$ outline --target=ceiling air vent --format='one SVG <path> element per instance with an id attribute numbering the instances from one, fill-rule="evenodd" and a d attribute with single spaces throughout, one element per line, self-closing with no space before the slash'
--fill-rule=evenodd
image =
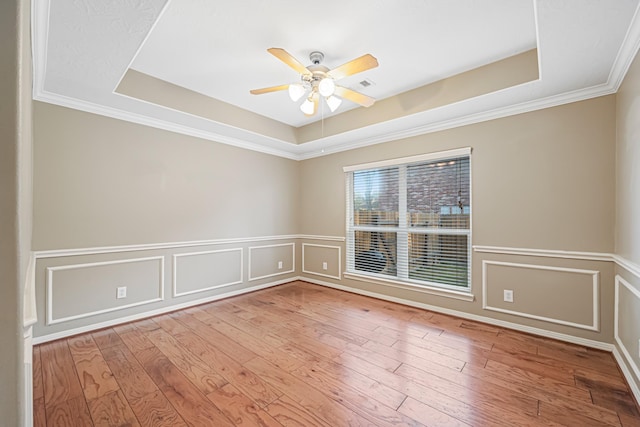
<path id="1" fill-rule="evenodd" d="M 369 79 L 367 79 L 360 81 L 359 84 L 362 88 L 367 88 L 374 85 L 375 83 Z"/>

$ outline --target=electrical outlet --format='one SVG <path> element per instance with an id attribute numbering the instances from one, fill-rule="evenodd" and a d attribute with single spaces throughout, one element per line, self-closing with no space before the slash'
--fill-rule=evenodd
<path id="1" fill-rule="evenodd" d="M 322 263 L 322 268 L 323 270 L 327 270 L 328 268 L 328 264 L 326 261 Z"/>
<path id="2" fill-rule="evenodd" d="M 126 298 L 127 294 L 127 288 L 125 287 L 118 287 L 117 290 L 117 294 L 116 298 L 119 299 Z"/>
<path id="3" fill-rule="evenodd" d="M 514 300 L 514 295 L 513 290 L 504 290 L 504 301 L 507 302 L 511 302 L 511 304 Z"/>
<path id="4" fill-rule="evenodd" d="M 278 263 L 278 269 L 282 269 L 283 267 L 283 263 L 284 262 L 280 261 Z"/>

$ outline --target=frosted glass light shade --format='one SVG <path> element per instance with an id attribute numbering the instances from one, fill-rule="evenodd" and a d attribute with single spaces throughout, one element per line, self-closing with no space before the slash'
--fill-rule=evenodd
<path id="1" fill-rule="evenodd" d="M 331 112 L 333 112 L 341 105 L 342 101 L 343 100 L 335 96 L 330 96 L 326 98 L 327 105 L 328 105 Z"/>
<path id="2" fill-rule="evenodd" d="M 300 108 L 303 113 L 307 115 L 312 115 L 314 112 L 314 104 L 311 100 L 307 99 L 301 104 Z"/>
<path id="3" fill-rule="evenodd" d="M 327 97 L 332 96 L 335 90 L 335 83 L 333 79 L 329 77 L 326 77 L 320 81 L 318 86 L 318 90 L 321 95 Z"/>
<path id="4" fill-rule="evenodd" d="M 290 97 L 293 102 L 297 101 L 304 95 L 305 91 L 305 89 L 302 84 L 290 84 L 288 88 L 288 92 Z"/>

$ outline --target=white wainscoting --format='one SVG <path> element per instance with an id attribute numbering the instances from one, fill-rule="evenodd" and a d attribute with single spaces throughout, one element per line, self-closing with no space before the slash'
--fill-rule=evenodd
<path id="1" fill-rule="evenodd" d="M 227 292 L 199 299 L 176 304 L 119 318 L 91 324 L 35 337 L 33 339 L 33 344 L 36 345 L 84 333 L 138 320 L 171 312 L 178 310 L 211 302 L 280 285 L 302 279 L 299 277 L 293 277 Z"/>
<path id="2" fill-rule="evenodd" d="M 108 261 L 47 267 L 46 284 L 46 325 L 52 325 L 64 322 L 88 317 L 152 303 L 164 300 L 164 256 L 155 256 L 153 257 L 136 258 Z M 157 296 L 149 299 L 128 304 L 114 306 L 109 308 L 91 311 L 64 317 L 54 318 L 54 300 L 53 295 L 55 287 L 54 277 L 56 272 L 63 271 L 92 268 L 113 265 L 119 265 L 124 264 L 149 262 L 154 261 L 158 262 L 159 273 L 158 288 Z"/>
<path id="3" fill-rule="evenodd" d="M 615 280 L 614 324 L 614 339 L 618 346 L 621 350 L 626 361 L 633 371 L 636 377 L 640 379 L 640 369 L 636 363 L 629 350 L 619 335 L 620 330 L 620 326 L 619 322 L 620 318 L 620 291 L 621 287 L 626 288 L 640 303 L 640 291 L 619 275 L 616 275 Z M 640 395 L 640 391 L 635 396 L 637 397 Z M 629 380 L 630 385 L 634 383 Z M 637 329 L 640 325 L 635 325 Z M 636 391 L 638 388 L 636 384 Z"/>
<path id="4" fill-rule="evenodd" d="M 636 399 L 640 401 L 640 389 L 627 365 L 638 375 L 638 368 L 630 357 L 621 355 L 617 347 L 612 344 L 560 333 L 464 312 L 402 299 L 349 287 L 339 284 L 326 282 L 306 277 L 289 277 L 198 299 L 175 303 L 125 316 L 78 326 L 59 331 L 49 332 L 33 337 L 33 344 L 38 344 L 79 334 L 176 310 L 274 286 L 299 279 L 334 288 L 434 311 L 521 331 L 608 351 L 612 351 L 635 395 Z M 169 250 L 188 247 L 198 247 L 235 244 L 254 244 L 260 242 L 272 242 L 297 239 L 331 242 L 344 242 L 345 238 L 340 236 L 296 235 L 263 236 L 231 239 L 222 239 L 119 246 L 38 251 L 34 252 L 34 259 L 58 258 L 85 255 L 95 255 L 165 249 Z M 580 252 L 488 246 L 473 246 L 474 252 L 583 260 L 614 262 L 640 279 L 640 266 L 615 254 L 588 252 Z M 35 284 L 35 267 L 30 273 Z M 25 338 L 25 348 L 31 347 L 31 343 Z M 35 306 L 35 295 L 31 295 L 32 302 Z"/>
<path id="5" fill-rule="evenodd" d="M 211 290 L 226 287 L 243 283 L 243 248 L 226 249 L 175 254 L 173 256 L 173 297 L 178 297 Z M 210 271 L 198 271 L 206 281 L 203 285 L 194 289 L 184 290 L 179 289 L 180 270 L 189 268 L 188 264 L 181 266 L 180 260 L 184 260 L 194 258 L 209 258 L 209 267 Z M 220 271 L 223 269 L 217 267 L 215 258 L 219 258 L 222 261 L 229 261 L 228 256 L 233 254 L 237 254 L 238 270 Z M 219 278 L 214 278 L 217 274 Z"/>
<path id="6" fill-rule="evenodd" d="M 295 243 L 287 243 L 283 244 L 279 244 L 256 246 L 249 247 L 248 255 L 249 271 L 249 281 L 252 281 L 296 272 L 295 271 Z M 254 276 L 254 266 L 253 262 L 257 256 L 252 253 L 271 248 L 277 248 L 279 247 L 291 247 L 291 259 L 290 257 L 291 268 L 287 270 L 279 271 L 276 266 L 273 272 L 271 273 L 262 274 L 258 276 Z"/>
<path id="7" fill-rule="evenodd" d="M 304 277 L 300 279 L 312 283 L 328 287 L 397 303 L 412 307 L 414 307 L 436 312 L 506 328 L 535 335 L 606 351 L 613 352 L 615 348 L 613 344 L 584 338 L 576 336 L 552 331 L 497 319 L 433 305 L 395 297 L 379 293 L 328 282 L 322 280 L 309 278 Z"/>
<path id="8" fill-rule="evenodd" d="M 567 259 L 601 261 L 608 261 L 627 271 L 640 280 L 640 264 L 627 259 L 617 254 L 606 253 L 584 252 L 505 247 L 487 246 L 473 245 L 474 252 L 510 255 L 521 255 L 535 257 L 562 258 Z M 619 321 L 618 304 L 618 299 L 614 303 L 614 341 L 618 344 L 620 351 L 615 345 L 611 344 L 609 349 L 613 354 L 619 366 L 637 401 L 640 401 L 640 385 L 634 377 L 633 372 L 636 377 L 640 378 L 640 370 L 631 357 L 625 346 L 619 342 L 620 340 L 616 329 Z M 615 286 L 616 297 L 618 296 L 620 284 L 628 288 L 628 282 L 617 276 Z M 558 339 L 570 342 L 574 342 L 568 337 L 562 337 Z M 632 291 L 636 297 L 640 297 L 636 291 Z M 634 372 L 629 371 L 628 365 Z M 627 354 L 621 354 L 621 351 Z"/>
<path id="9" fill-rule="evenodd" d="M 483 309 L 489 310 L 542 321 L 569 326 L 592 331 L 599 331 L 599 271 L 551 266 L 494 261 L 482 260 L 482 294 Z M 570 273 L 587 275 L 591 276 L 591 289 L 587 290 L 592 293 L 592 323 L 588 324 L 577 323 L 555 318 L 538 315 L 531 313 L 495 307 L 488 304 L 488 288 L 490 285 L 488 281 L 488 270 L 491 265 L 511 267 L 526 269 L 532 269 Z"/>
<path id="10" fill-rule="evenodd" d="M 342 261 L 341 250 L 341 246 L 325 245 L 318 244 L 302 243 L 302 272 L 339 280 L 341 280 L 342 274 L 341 259 Z M 337 251 L 336 255 L 333 261 L 337 267 L 338 272 L 336 276 L 321 272 L 324 270 L 310 270 L 307 268 L 306 257 L 306 248 L 320 248 L 331 249 Z"/>
<path id="11" fill-rule="evenodd" d="M 35 339 L 53 334 L 65 334 L 60 325 L 69 322 L 69 329 L 89 331 L 97 323 L 91 319 L 101 318 L 100 322 L 111 322 L 105 317 L 123 319 L 117 315 L 118 311 L 143 306 L 135 310 L 134 317 L 145 317 L 157 312 L 195 305 L 193 296 L 208 291 L 215 292 L 234 285 L 245 288 L 238 293 L 249 292 L 256 287 L 249 285 L 249 281 L 274 277 L 273 283 L 279 283 L 285 279 L 276 278 L 296 273 L 296 239 L 338 242 L 344 241 L 344 237 L 292 234 L 158 243 L 35 251 L 27 281 L 33 291 L 25 295 L 25 310 L 34 325 Z M 90 306 L 83 310 L 82 306 L 75 307 L 71 304 L 72 298 L 87 290 L 70 270 L 106 266 L 120 265 L 148 261 L 158 262 L 159 276 L 154 274 L 154 280 L 149 281 L 134 291 L 126 282 L 128 275 L 122 274 L 106 286 L 114 288 L 113 302 L 93 299 Z M 193 271 L 189 264 L 199 256 L 211 255 L 218 265 L 222 262 L 215 255 L 234 254 L 239 263 L 233 263 L 233 271 L 215 278 L 208 284 L 198 283 L 196 274 L 181 274 Z M 271 268 L 266 260 L 259 266 L 261 256 L 268 257 L 270 248 L 277 252 L 284 265 L 284 269 Z M 128 286 L 128 299 L 121 300 L 115 299 L 115 287 Z M 171 276 L 174 282 L 165 289 L 165 274 Z M 191 247 L 193 251 L 181 253 L 185 248 Z M 103 282 L 98 288 L 102 291 L 106 289 Z M 202 266 L 204 271 L 209 271 L 203 261 Z M 165 261 L 172 261 L 167 269 Z M 65 264 L 65 259 L 74 259 Z M 48 326 L 57 326 L 49 331 Z M 264 274 L 267 267 L 272 270 Z M 227 272 L 225 268 L 217 272 Z M 119 259 L 113 260 L 116 253 Z"/>

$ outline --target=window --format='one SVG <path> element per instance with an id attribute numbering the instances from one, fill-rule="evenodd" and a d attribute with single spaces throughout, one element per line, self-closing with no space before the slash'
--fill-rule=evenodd
<path id="1" fill-rule="evenodd" d="M 470 225 L 471 205 L 470 182 L 470 148 L 450 151 L 345 168 L 347 187 L 347 273 L 362 275 L 420 286 L 434 286 L 462 290 L 470 289 L 470 254 L 471 234 Z"/>

